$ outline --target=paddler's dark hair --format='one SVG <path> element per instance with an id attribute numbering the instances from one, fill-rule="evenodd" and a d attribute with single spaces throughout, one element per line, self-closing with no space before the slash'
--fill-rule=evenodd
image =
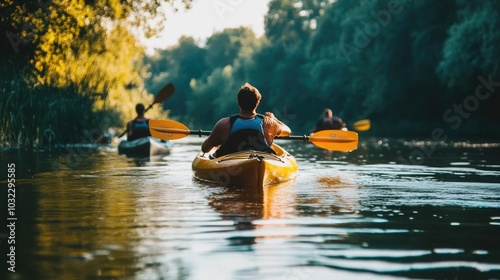
<path id="1" fill-rule="evenodd" d="M 261 95 L 260 93 L 255 87 L 248 83 L 245 83 L 245 84 L 241 86 L 239 91 L 238 92 L 237 96 L 238 100 L 238 104 L 241 109 L 247 111 L 251 111 L 255 109 L 258 105 L 259 104 L 261 99 Z"/>
<path id="2" fill-rule="evenodd" d="M 140 115 L 144 114 L 145 108 L 145 107 L 142 103 L 138 103 L 135 108 L 137 114 Z"/>
<path id="3" fill-rule="evenodd" d="M 333 111 L 331 109 L 327 108 L 324 110 L 324 117 L 329 117 L 330 119 L 333 115 Z"/>

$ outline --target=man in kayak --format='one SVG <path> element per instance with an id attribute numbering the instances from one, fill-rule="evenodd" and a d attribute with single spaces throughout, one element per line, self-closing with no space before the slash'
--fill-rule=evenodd
<path id="1" fill-rule="evenodd" d="M 149 125 L 149 119 L 145 117 L 145 107 L 142 103 L 138 103 L 135 108 L 137 115 L 137 117 L 127 123 L 127 140 L 130 141 L 143 137 L 150 136 Z"/>
<path id="2" fill-rule="evenodd" d="M 291 129 L 286 125 L 277 119 L 272 112 L 267 112 L 263 115 L 255 113 L 261 99 L 261 94 L 257 89 L 248 83 L 246 83 L 238 90 L 237 97 L 240 113 L 219 120 L 215 125 L 211 133 L 202 145 L 202 152 L 207 153 L 211 151 L 213 147 L 219 147 L 214 156 L 222 156 L 231 153 L 246 150 L 252 150 L 274 152 L 271 147 L 273 141 L 276 136 L 287 136 L 291 134 Z"/>
<path id="3" fill-rule="evenodd" d="M 330 130 L 328 129 L 337 130 L 347 130 L 346 125 L 342 120 L 341 118 L 334 116 L 333 117 L 333 113 L 331 109 L 327 108 L 324 112 L 324 118 L 323 118 L 317 122 L 315 127 L 309 131 L 312 133 L 317 132 L 323 130 Z"/>

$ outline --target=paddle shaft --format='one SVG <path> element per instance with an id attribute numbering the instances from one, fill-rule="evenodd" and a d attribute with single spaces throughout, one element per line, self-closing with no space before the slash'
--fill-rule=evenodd
<path id="1" fill-rule="evenodd" d="M 276 139 L 291 140 L 299 140 L 308 141 L 310 137 L 306 135 L 299 136 L 297 135 L 291 135 L 289 136 L 279 136 L 275 137 Z M 199 137 L 204 136 L 209 136 L 211 133 L 211 131 L 199 130 L 189 130 L 189 135 L 198 135 Z M 368 122 L 367 128 L 360 129 L 360 131 L 368 130 L 369 128 L 369 124 Z"/>
<path id="2" fill-rule="evenodd" d="M 325 130 L 314 133 L 313 135 L 293 136 L 281 136 L 275 137 L 276 139 L 291 140 L 300 140 L 304 142 L 310 142 L 315 145 L 326 150 L 347 151 L 354 151 L 357 147 L 358 141 L 358 137 L 357 133 L 351 131 L 335 130 Z M 153 137 L 165 140 L 171 140 L 180 139 L 190 135 L 207 136 L 211 134 L 211 131 L 197 130 L 191 130 L 181 123 L 173 120 L 153 120 L 155 119 L 149 121 L 150 127 L 150 132 Z"/>
<path id="3" fill-rule="evenodd" d="M 288 140 L 300 140 L 305 142 L 309 141 L 310 137 L 311 136 L 303 135 L 302 136 L 296 135 L 291 135 L 287 136 L 276 136 L 275 139 Z M 196 135 L 200 137 L 203 136 L 209 136 L 211 133 L 211 131 L 199 130 L 189 130 L 189 135 Z"/>

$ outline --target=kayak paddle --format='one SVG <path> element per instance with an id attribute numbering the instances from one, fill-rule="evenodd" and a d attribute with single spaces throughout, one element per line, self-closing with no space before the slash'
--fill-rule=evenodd
<path id="1" fill-rule="evenodd" d="M 309 136 L 305 135 L 301 136 L 278 136 L 276 139 L 309 141 L 310 142 L 318 147 L 328 150 L 337 151 L 344 151 L 348 152 L 356 149 L 358 144 L 358 134 L 352 131 L 332 130 L 322 130 Z M 150 120 L 149 124 L 151 136 L 165 140 L 174 140 L 183 138 L 189 135 L 207 136 L 210 135 L 211 131 L 206 131 L 200 130 L 196 131 L 192 131 L 183 124 L 179 122 L 171 120 Z"/>
<path id="2" fill-rule="evenodd" d="M 175 89 L 174 85 L 171 83 L 169 83 L 161 89 L 155 97 L 153 103 L 152 103 L 146 108 L 144 112 L 146 112 L 150 109 L 151 109 L 153 105 L 157 103 L 161 103 L 170 97 L 174 93 Z M 118 138 L 119 138 L 123 137 L 126 133 L 126 131 L 125 131 L 119 135 Z"/>
<path id="3" fill-rule="evenodd" d="M 370 129 L 371 127 L 371 123 L 369 119 L 365 119 L 357 121 L 353 124 L 353 129 L 357 131 L 366 131 Z"/>

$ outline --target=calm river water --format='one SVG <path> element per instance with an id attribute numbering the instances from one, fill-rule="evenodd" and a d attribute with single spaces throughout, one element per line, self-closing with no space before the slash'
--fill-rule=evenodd
<path id="1" fill-rule="evenodd" d="M 118 155 L 115 147 L 84 147 L 32 153 L 12 150 L 1 152 L 2 180 L 2 225 L 0 235 L 2 279 L 385 279 L 500 279 L 500 144 L 459 142 L 442 143 L 385 139 L 362 139 L 358 150 L 351 153 L 326 152 L 307 143 L 295 142 L 278 142 L 299 160 L 299 173 L 296 179 L 287 183 L 270 187 L 259 193 L 205 184 L 192 179 L 191 162 L 204 139 L 189 137 L 175 142 L 171 155 L 155 158 L 136 159 Z M 15 229 L 5 227 L 12 222 L 7 215 L 7 176 L 9 163 L 15 163 Z M 11 249 L 7 243 L 15 240 L 15 274 L 7 270 L 11 265 L 4 260 Z"/>

